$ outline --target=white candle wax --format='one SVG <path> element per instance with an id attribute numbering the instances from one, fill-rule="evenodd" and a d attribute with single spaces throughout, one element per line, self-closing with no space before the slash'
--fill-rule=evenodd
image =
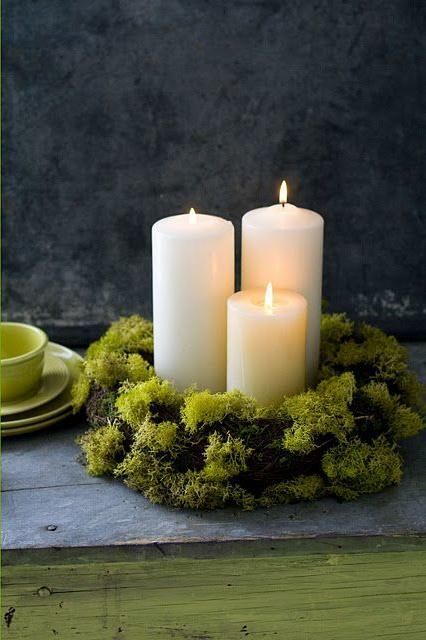
<path id="1" fill-rule="evenodd" d="M 252 289 L 239 292 L 230 297 L 228 301 L 228 341 L 227 390 L 238 389 L 254 398 L 263 406 L 280 403 L 284 395 L 291 395 L 303 391 L 305 386 L 305 363 L 307 303 L 304 297 L 292 291 L 274 290 L 272 303 L 265 294 L 265 289 Z"/>
<path id="2" fill-rule="evenodd" d="M 194 384 L 200 389 L 209 389 L 213 392 L 223 391 L 226 387 L 226 300 L 234 292 L 234 229 L 232 223 L 216 216 L 196 214 L 192 210 L 191 214 L 171 216 L 155 223 L 152 230 L 153 278 L 154 365 L 157 375 L 172 381 L 178 389 L 182 390 Z"/>
<path id="3" fill-rule="evenodd" d="M 270 280 L 274 287 L 296 291 L 306 298 L 308 305 L 307 329 L 306 366 L 307 385 L 311 386 L 315 384 L 319 361 L 322 285 L 323 241 L 324 220 L 319 214 L 287 203 L 283 206 L 279 204 L 250 211 L 243 216 L 242 223 L 242 289 L 264 288 Z"/>

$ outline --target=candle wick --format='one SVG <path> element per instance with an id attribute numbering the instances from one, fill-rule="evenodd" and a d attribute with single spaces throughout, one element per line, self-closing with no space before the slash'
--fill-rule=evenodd
<path id="1" fill-rule="evenodd" d="M 285 202 L 281 202 L 281 206 L 284 208 L 286 203 Z"/>

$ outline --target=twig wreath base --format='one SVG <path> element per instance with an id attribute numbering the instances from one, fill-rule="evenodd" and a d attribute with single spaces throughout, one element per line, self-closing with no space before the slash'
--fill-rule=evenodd
<path id="1" fill-rule="evenodd" d="M 318 386 L 294 397 L 284 397 L 280 405 L 273 408 L 260 407 L 253 399 L 237 391 L 213 394 L 192 388 L 181 394 L 167 381 L 156 377 L 153 367 L 153 344 L 152 323 L 136 315 L 116 321 L 102 338 L 89 347 L 83 365 L 82 374 L 73 389 L 74 411 L 85 408 L 91 429 L 79 439 L 85 457 L 88 473 L 95 476 L 113 475 L 154 502 L 183 508 L 212 509 L 232 505 L 246 509 L 319 498 L 329 494 L 345 501 L 400 483 L 403 467 L 398 441 L 416 434 L 423 428 L 422 387 L 414 374 L 408 370 L 406 350 L 394 338 L 367 324 L 355 324 L 343 314 L 323 314 L 321 333 L 321 362 Z"/>

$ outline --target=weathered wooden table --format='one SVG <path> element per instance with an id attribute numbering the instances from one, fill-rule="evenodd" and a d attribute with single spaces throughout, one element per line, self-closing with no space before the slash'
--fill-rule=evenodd
<path id="1" fill-rule="evenodd" d="M 288 640 L 324 640 L 422 639 L 426 638 L 426 432 L 403 445 L 407 463 L 402 486 L 351 503 L 339 504 L 332 499 L 247 513 L 234 510 L 198 513 L 155 506 L 118 482 L 87 477 L 74 438 L 86 428 L 84 424 L 74 424 L 3 442 L 3 637 L 20 640 L 75 639 L 93 640 L 200 639 L 282 638 Z M 426 378 L 426 345 L 410 345 L 413 366 Z"/>

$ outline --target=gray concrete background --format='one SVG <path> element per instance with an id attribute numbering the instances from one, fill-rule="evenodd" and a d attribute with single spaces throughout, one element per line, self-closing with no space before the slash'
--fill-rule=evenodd
<path id="1" fill-rule="evenodd" d="M 155 219 L 194 208 L 233 219 L 239 239 L 241 215 L 248 209 L 274 202 L 281 178 L 288 178 L 291 202 L 321 211 L 326 221 L 324 293 L 332 309 L 343 310 L 405 336 L 426 335 L 424 203 L 426 199 L 424 140 L 426 105 L 423 77 L 425 60 L 425 2 L 388 0 L 308 2 L 252 0 L 3 0 L 4 104 L 3 315 L 9 319 L 35 322 L 48 329 L 52 337 L 76 343 L 93 338 L 104 324 L 129 312 L 151 313 L 150 229 Z"/>

